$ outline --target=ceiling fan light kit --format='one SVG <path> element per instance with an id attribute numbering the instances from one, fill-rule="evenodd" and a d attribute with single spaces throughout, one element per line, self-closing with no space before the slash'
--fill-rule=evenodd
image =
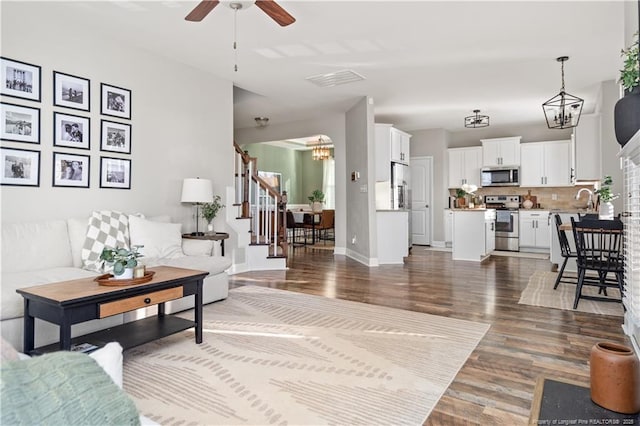
<path id="1" fill-rule="evenodd" d="M 564 62 L 568 60 L 569 56 L 561 56 L 556 59 L 561 65 L 562 84 L 560 93 L 542 104 L 543 109 L 547 123 L 549 129 L 565 129 L 575 127 L 578 125 L 579 120 L 584 101 L 580 98 L 572 95 L 565 92 L 564 73 Z"/>
<path id="2" fill-rule="evenodd" d="M 474 115 L 465 117 L 465 124 L 464 124 L 466 128 L 477 128 L 488 127 L 490 124 L 489 116 L 485 115 L 480 115 L 480 110 L 478 109 L 473 110 Z"/>

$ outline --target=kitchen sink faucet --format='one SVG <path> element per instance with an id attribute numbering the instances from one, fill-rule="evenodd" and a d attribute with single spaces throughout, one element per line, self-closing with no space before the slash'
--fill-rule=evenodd
<path id="1" fill-rule="evenodd" d="M 575 197 L 576 201 L 577 200 L 581 197 L 580 196 L 583 191 L 587 191 L 589 194 L 589 196 L 587 204 L 587 211 L 591 211 L 594 209 L 593 196 L 593 192 L 587 188 L 581 188 L 577 193 Z"/>

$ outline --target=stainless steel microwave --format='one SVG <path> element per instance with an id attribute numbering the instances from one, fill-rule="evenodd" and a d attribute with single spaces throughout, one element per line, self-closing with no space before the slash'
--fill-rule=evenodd
<path id="1" fill-rule="evenodd" d="M 483 187 L 494 186 L 520 186 L 519 173 L 519 167 L 486 167 L 481 169 L 481 184 Z"/>

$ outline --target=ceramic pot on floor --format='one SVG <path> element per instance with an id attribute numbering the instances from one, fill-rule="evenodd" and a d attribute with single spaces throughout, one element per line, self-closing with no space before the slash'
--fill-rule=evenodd
<path id="1" fill-rule="evenodd" d="M 626 414 L 634 414 L 640 412 L 640 362 L 633 349 L 616 343 L 602 342 L 593 345 L 590 356 L 590 382 L 591 398 L 593 402 L 609 410 Z"/>

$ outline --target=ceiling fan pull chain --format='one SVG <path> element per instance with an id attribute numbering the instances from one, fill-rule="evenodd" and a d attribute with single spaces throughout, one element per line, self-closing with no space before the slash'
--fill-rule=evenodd
<path id="1" fill-rule="evenodd" d="M 238 70 L 238 66 L 237 64 L 238 60 L 237 39 L 237 14 L 238 8 L 234 8 L 234 43 L 233 41 L 234 57 L 235 61 L 234 70 L 236 73 Z"/>

